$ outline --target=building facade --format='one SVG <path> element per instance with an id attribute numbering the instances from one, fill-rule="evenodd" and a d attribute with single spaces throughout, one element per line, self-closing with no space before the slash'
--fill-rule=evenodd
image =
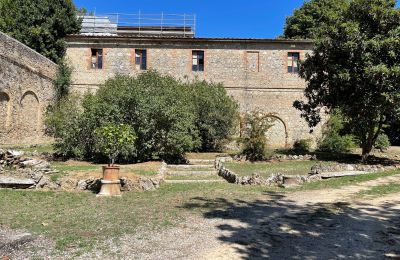
<path id="1" fill-rule="evenodd" d="M 54 93 L 53 81 L 56 77 L 57 69 L 57 65 L 48 59 L 23 44 L 8 36 L 0 32 L 0 145 L 29 145 L 43 143 L 51 141 L 44 133 L 44 128 L 43 119 L 46 108 L 54 99 L 55 91 Z"/>
<path id="2" fill-rule="evenodd" d="M 307 123 L 300 116 L 300 112 L 293 107 L 293 102 L 304 98 L 303 92 L 306 84 L 298 75 L 298 61 L 305 58 L 306 53 L 310 52 L 312 45 L 311 41 L 300 40 L 239 39 L 202 38 L 186 37 L 161 37 L 126 35 L 97 35 L 93 34 L 85 35 L 72 35 L 67 38 L 68 45 L 67 57 L 73 69 L 73 89 L 78 92 L 94 91 L 103 85 L 107 79 L 118 74 L 136 75 L 150 69 L 179 78 L 196 79 L 223 83 L 228 93 L 238 101 L 241 113 L 260 111 L 272 120 L 274 125 L 268 132 L 270 146 L 276 148 L 290 147 L 296 140 L 305 139 L 315 140 L 319 133 L 319 128 L 311 135 Z"/>

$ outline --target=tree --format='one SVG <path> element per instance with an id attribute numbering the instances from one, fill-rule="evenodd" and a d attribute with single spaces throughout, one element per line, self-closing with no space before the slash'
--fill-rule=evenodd
<path id="1" fill-rule="evenodd" d="M 314 39 L 319 32 L 319 31 L 323 31 L 333 24 L 341 17 L 342 13 L 346 10 L 348 6 L 349 0 L 312 0 L 307 2 L 301 7 L 299 9 L 295 10 L 292 16 L 287 17 L 285 26 L 284 31 L 284 38 L 295 39 Z"/>
<path id="2" fill-rule="evenodd" d="M 77 10 L 71 0 L 0 0 L 0 31 L 1 31 L 20 41 L 53 61 L 58 63 L 64 55 L 66 48 L 66 43 L 64 39 L 67 35 L 79 32 L 81 23 L 77 16 Z"/>
<path id="3" fill-rule="evenodd" d="M 349 124 L 351 131 L 361 143 L 363 160 L 366 160 L 384 125 L 390 117 L 397 117 L 400 105 L 400 11 L 395 6 L 396 0 L 354 0 L 339 20 L 315 40 L 313 52 L 301 65 L 300 74 L 307 82 L 305 93 L 307 101 L 295 101 L 294 106 L 302 111 L 302 115 L 309 123 L 310 127 L 316 126 L 320 121 L 322 108 L 329 110 L 339 108 Z"/>
<path id="4" fill-rule="evenodd" d="M 232 135 L 239 117 L 238 112 L 238 106 L 237 102 L 227 95 L 226 89 L 220 84 L 211 83 L 204 81 L 196 81 L 188 83 L 187 89 L 188 88 L 194 104 L 196 116 L 195 123 L 201 139 L 201 151 L 216 151 L 221 149 L 225 141 Z"/>
<path id="5" fill-rule="evenodd" d="M 223 117 L 216 116 L 213 122 L 211 117 L 217 113 L 217 109 L 231 106 L 236 109 L 235 102 L 219 89 L 211 91 L 212 84 L 197 81 L 185 83 L 168 76 L 164 76 L 150 70 L 135 77 L 118 75 L 110 79 L 94 94 L 86 94 L 79 106 L 75 100 L 68 97 L 62 98 L 60 103 L 49 110 L 46 122 L 48 133 L 56 138 L 55 148 L 58 153 L 67 157 L 74 157 L 90 159 L 97 159 L 98 152 L 97 145 L 98 138 L 94 135 L 95 129 L 110 123 L 129 125 L 137 136 L 135 143 L 135 149 L 127 150 L 121 156 L 131 161 L 142 161 L 159 158 L 171 162 L 178 162 L 182 160 L 185 152 L 200 150 L 203 140 L 200 133 L 206 129 L 212 133 L 203 133 L 214 143 L 222 142 L 219 138 L 228 137 L 229 130 L 233 127 L 234 120 L 230 119 L 226 122 L 222 122 L 226 112 L 221 111 Z M 202 97 L 199 93 L 192 95 L 195 88 L 201 85 L 212 93 L 219 93 L 214 97 Z M 204 113 L 199 113 L 201 101 Z M 231 114 L 236 115 L 237 111 L 232 108 Z M 213 104 L 219 102 L 227 102 L 227 104 Z M 204 125 L 199 126 L 198 122 L 204 122 Z"/>

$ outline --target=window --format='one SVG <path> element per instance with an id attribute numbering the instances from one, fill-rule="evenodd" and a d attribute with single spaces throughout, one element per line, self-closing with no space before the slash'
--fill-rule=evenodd
<path id="1" fill-rule="evenodd" d="M 289 52 L 288 55 L 288 73 L 296 73 L 300 70 L 299 69 L 300 53 L 296 52 Z"/>
<path id="2" fill-rule="evenodd" d="M 135 50 L 135 64 L 138 69 L 142 70 L 146 70 L 147 68 L 147 51 L 145 50 Z"/>
<path id="3" fill-rule="evenodd" d="M 192 71 L 204 71 L 204 51 L 192 51 Z"/>
<path id="4" fill-rule="evenodd" d="M 248 51 L 247 54 L 247 67 L 248 71 L 253 72 L 259 72 L 259 52 L 252 51 Z"/>
<path id="5" fill-rule="evenodd" d="M 91 68 L 94 69 L 102 69 L 103 61 L 103 50 L 101 49 L 91 49 L 92 56 L 91 59 Z"/>

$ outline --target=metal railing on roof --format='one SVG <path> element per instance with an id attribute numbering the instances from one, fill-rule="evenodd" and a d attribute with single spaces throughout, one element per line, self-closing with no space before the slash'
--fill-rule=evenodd
<path id="1" fill-rule="evenodd" d="M 83 17 L 81 33 L 88 34 L 128 34 L 147 35 L 151 34 L 158 35 L 170 35 L 172 36 L 177 35 L 187 37 L 194 37 L 196 29 L 196 14 L 171 14 L 167 13 L 153 14 L 140 13 L 130 14 L 116 13 L 104 14 L 84 15 Z"/>

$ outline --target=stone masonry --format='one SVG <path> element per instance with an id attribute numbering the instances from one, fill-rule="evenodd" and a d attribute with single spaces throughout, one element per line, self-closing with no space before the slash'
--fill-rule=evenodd
<path id="1" fill-rule="evenodd" d="M 313 134 L 309 134 L 309 129 L 304 119 L 300 118 L 300 114 L 292 105 L 295 100 L 304 98 L 303 91 L 306 84 L 296 73 L 287 73 L 288 52 L 300 53 L 300 59 L 304 59 L 307 52 L 311 51 L 312 45 L 310 41 L 275 40 L 263 39 L 225 39 L 203 38 L 170 38 L 72 35 L 67 38 L 68 44 L 67 57 L 74 70 L 73 75 L 73 89 L 78 92 L 95 91 L 109 78 L 119 74 L 136 75 L 141 72 L 135 64 L 135 50 L 147 50 L 147 69 L 152 69 L 178 78 L 199 79 L 223 83 L 229 94 L 239 102 L 242 113 L 259 110 L 274 119 L 274 125 L 268 133 L 270 145 L 276 148 L 290 147 L 296 140 L 309 138 L 315 141 L 321 129 L 316 129 Z M 204 72 L 192 72 L 192 52 L 197 50 L 204 51 Z M 92 49 L 103 49 L 103 69 L 95 69 L 91 68 Z"/>
<path id="2" fill-rule="evenodd" d="M 48 59 L 14 39 L 0 32 L 0 145 L 10 145 L 17 144 L 28 145 L 49 142 L 49 138 L 44 135 L 44 129 L 43 118 L 45 110 L 54 97 L 53 81 L 56 77 L 57 65 Z"/>

